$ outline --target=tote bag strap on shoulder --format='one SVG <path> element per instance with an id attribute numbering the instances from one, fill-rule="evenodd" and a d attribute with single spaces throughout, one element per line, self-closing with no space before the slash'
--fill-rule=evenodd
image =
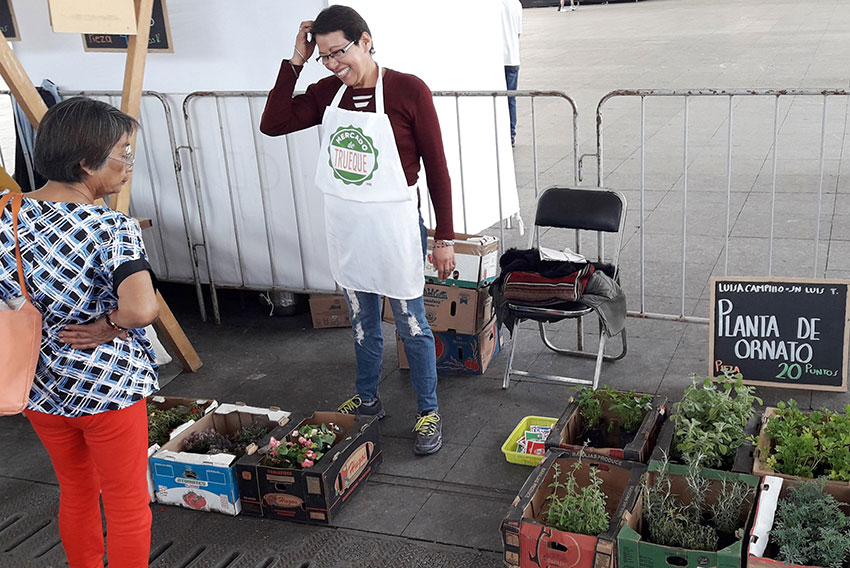
<path id="1" fill-rule="evenodd" d="M 11 200 L 12 206 L 12 222 L 16 251 L 16 255 L 17 273 L 22 295 L 29 301 L 32 301 L 26 287 L 26 282 L 24 274 L 18 231 L 18 219 L 23 200 L 23 195 L 11 192 L 0 198 L 0 211 L 4 210 Z"/>

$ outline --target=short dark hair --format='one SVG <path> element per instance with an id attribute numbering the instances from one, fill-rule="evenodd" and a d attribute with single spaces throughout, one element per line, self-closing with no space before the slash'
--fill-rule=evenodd
<path id="1" fill-rule="evenodd" d="M 371 35 L 369 27 L 367 23 L 357 11 L 350 7 L 342 5 L 333 5 L 324 9 L 318 14 L 313 23 L 311 30 L 312 35 L 324 35 L 338 31 L 342 31 L 345 37 L 349 41 L 359 41 L 364 31 Z"/>
<path id="2" fill-rule="evenodd" d="M 125 134 L 132 134 L 138 127 L 137 120 L 106 103 L 78 95 L 58 103 L 49 109 L 42 119 L 37 131 L 33 155 L 35 169 L 48 180 L 70 183 L 81 182 L 87 175 L 81 166 L 93 169 L 101 168 L 112 149 Z"/>

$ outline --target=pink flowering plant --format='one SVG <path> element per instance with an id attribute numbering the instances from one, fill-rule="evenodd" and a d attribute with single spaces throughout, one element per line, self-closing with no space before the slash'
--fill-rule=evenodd
<path id="1" fill-rule="evenodd" d="M 311 467 L 331 448 L 335 441 L 337 433 L 341 431 L 339 427 L 332 423 L 316 425 L 305 425 L 291 432 L 287 440 L 278 440 L 272 437 L 269 443 L 266 459 L 266 464 L 272 466 L 295 469 L 303 469 Z"/>

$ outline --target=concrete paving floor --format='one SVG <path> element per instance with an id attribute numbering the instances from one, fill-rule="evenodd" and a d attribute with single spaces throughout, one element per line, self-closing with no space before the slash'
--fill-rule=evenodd
<path id="1" fill-rule="evenodd" d="M 531 468 L 506 463 L 499 447 L 522 416 L 560 416 L 572 391 L 567 386 L 516 379 L 507 391 L 500 389 L 506 356 L 500 354 L 483 376 L 441 375 L 439 391 L 445 447 L 435 456 L 420 458 L 412 455 L 413 396 L 406 371 L 399 371 L 394 341 L 387 340 L 381 392 L 390 416 L 383 421 L 384 462 L 330 528 L 197 512 L 154 505 L 154 566 L 501 566 L 499 522 Z M 584 7 L 561 15 L 552 8 L 525 9 L 519 89 L 558 89 L 572 96 L 579 109 L 580 152 L 595 152 L 596 104 L 607 91 L 625 88 L 848 88 L 850 70 L 844 60 L 850 44 L 850 5 L 840 0 L 651 0 Z M 641 224 L 650 245 L 645 264 L 655 277 L 645 294 L 645 311 L 704 317 L 707 313 L 707 279 L 725 270 L 726 101 L 693 101 L 690 110 L 687 279 L 681 284 L 682 101 L 647 101 L 647 153 L 643 219 L 640 214 L 640 170 L 637 163 L 640 121 L 635 101 L 618 101 L 605 111 L 605 186 L 625 191 L 630 201 L 624 280 L 632 309 L 637 309 L 639 264 L 635 260 Z M 222 326 L 199 322 L 192 289 L 166 285 L 166 297 L 205 363 L 195 374 L 181 373 L 175 363 L 163 368 L 163 395 L 206 397 L 295 410 L 330 409 L 351 394 L 355 366 L 350 329 L 312 330 L 308 314 L 269 318 L 252 292 L 222 292 Z M 4 566 L 62 566 L 55 519 L 58 489 L 46 455 L 23 417 L 0 420 L 0 445 L 6 458 L 0 464 L 0 563 Z M 818 154 L 822 107 L 801 97 L 780 101 L 781 125 L 775 227 L 782 229 L 774 248 L 773 274 L 783 275 L 811 260 L 811 206 L 818 194 Z M 764 200 L 772 188 L 771 140 L 774 100 L 765 108 L 749 101 L 736 102 L 734 184 L 730 199 L 735 241 L 730 241 L 729 274 L 744 267 L 766 275 L 764 244 L 769 227 Z M 705 325 L 630 318 L 628 356 L 603 368 L 603 383 L 678 398 L 691 373 L 707 373 L 708 329 Z M 812 268 L 819 276 L 850 277 L 850 190 L 844 175 L 847 97 L 830 100 L 823 197 L 820 257 Z M 563 134 L 571 129 L 559 110 L 548 111 L 537 108 L 540 186 L 569 183 L 573 175 L 571 149 Z M 519 135 L 515 155 L 523 214 L 530 223 L 534 188 L 529 104 L 520 100 Z M 530 331 L 522 336 L 516 363 L 540 370 L 589 375 L 593 364 L 546 353 Z M 766 405 L 792 396 L 803 406 L 842 408 L 848 395 L 759 388 Z M 591 157 L 582 185 L 595 186 L 596 169 Z M 507 232 L 507 245 L 525 243 L 514 228 Z M 574 336 L 571 327 L 557 333 L 566 342 Z"/>

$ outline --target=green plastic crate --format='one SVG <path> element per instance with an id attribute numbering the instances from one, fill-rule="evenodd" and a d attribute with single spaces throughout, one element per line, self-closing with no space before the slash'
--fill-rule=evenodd
<path id="1" fill-rule="evenodd" d="M 508 462 L 524 465 L 533 466 L 538 465 L 544 456 L 540 456 L 522 453 L 516 451 L 516 443 L 532 425 L 552 427 L 557 422 L 557 418 L 553 418 L 536 416 L 527 416 L 521 420 L 504 443 L 501 448 Z"/>

